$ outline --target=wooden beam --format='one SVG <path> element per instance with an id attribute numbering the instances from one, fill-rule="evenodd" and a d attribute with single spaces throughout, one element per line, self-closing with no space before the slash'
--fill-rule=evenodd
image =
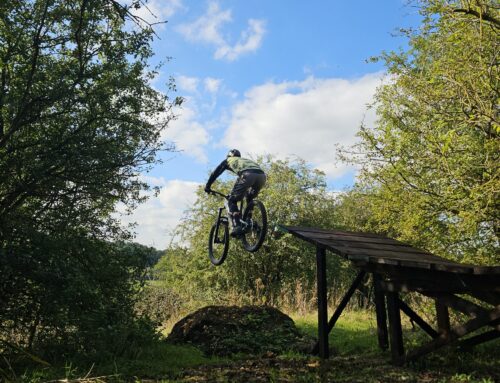
<path id="1" fill-rule="evenodd" d="M 436 299 L 440 303 L 463 313 L 475 317 L 479 316 L 484 315 L 488 312 L 488 310 L 465 299 L 456 296 L 452 294 L 442 293 L 433 293 L 429 294 L 424 294 Z"/>
<path id="2" fill-rule="evenodd" d="M 499 305 L 500 305 L 500 295 L 499 293 L 483 291 L 470 291 L 472 292 L 468 292 L 468 294 L 482 301 L 490 304 L 494 306 Z"/>
<path id="3" fill-rule="evenodd" d="M 500 331 L 498 330 L 490 330 L 490 331 L 471 337 L 460 342 L 459 346 L 461 350 L 467 351 L 471 350 L 473 347 L 479 344 L 495 339 L 500 338 Z"/>
<path id="4" fill-rule="evenodd" d="M 399 303 L 399 298 L 397 292 L 386 292 L 387 301 L 387 305 L 389 324 L 390 343 L 391 353 L 393 363 L 399 365 L 403 363 L 404 359 L 404 347 L 403 342 L 401 321 Z"/>
<path id="5" fill-rule="evenodd" d="M 382 290 L 381 283 L 381 277 L 378 273 L 373 273 L 374 295 L 375 306 L 376 310 L 377 332 L 378 342 L 380 349 L 384 350 L 388 349 L 389 344 L 388 339 L 387 316 L 384 291 Z"/>
<path id="6" fill-rule="evenodd" d="M 416 360 L 419 357 L 434 351 L 478 329 L 487 325 L 490 325 L 500 318 L 500 307 L 496 307 L 496 308 L 488 312 L 487 315 L 474 318 L 463 324 L 452 328 L 448 334 L 442 334 L 437 338 L 419 348 L 412 351 L 407 354 L 406 361 Z"/>
<path id="7" fill-rule="evenodd" d="M 384 281 L 385 286 L 384 289 L 395 291 L 418 291 L 460 293 L 481 292 L 488 292 L 490 296 L 490 301 L 498 300 L 500 295 L 500 278 L 497 276 L 484 275 L 460 274 L 437 270 L 425 270 L 415 267 L 406 267 L 395 265 L 365 263 L 352 261 L 359 267 L 369 272 L 390 275 L 391 279 L 390 282 Z"/>
<path id="8" fill-rule="evenodd" d="M 435 338 L 439 336 L 438 332 L 435 331 L 430 325 L 408 306 L 405 302 L 400 299 L 399 302 L 399 306 L 401 310 L 402 311 L 411 319 L 416 323 L 429 335 L 433 338 Z"/>
<path id="9" fill-rule="evenodd" d="M 329 359 L 328 330 L 327 298 L 326 258 L 326 249 L 317 245 L 316 252 L 317 274 L 317 291 L 318 313 L 318 332 L 319 356 L 324 359 Z"/>
<path id="10" fill-rule="evenodd" d="M 347 305 L 350 299 L 362 281 L 367 272 L 364 271 L 360 271 L 354 280 L 347 292 L 342 299 L 328 323 L 328 327 L 327 336 L 332 330 L 341 314 Z M 319 340 L 313 348 L 312 352 L 314 355 L 318 354 L 319 348 Z"/>

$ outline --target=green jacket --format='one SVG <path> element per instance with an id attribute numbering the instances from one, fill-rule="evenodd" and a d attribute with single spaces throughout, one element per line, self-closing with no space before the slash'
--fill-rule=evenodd
<path id="1" fill-rule="evenodd" d="M 262 170 L 258 164 L 253 161 L 249 159 L 238 157 L 230 157 L 226 159 L 227 163 L 228 169 L 239 175 L 244 171 L 247 170 Z"/>
<path id="2" fill-rule="evenodd" d="M 213 183 L 225 170 L 229 170 L 233 172 L 238 175 L 241 175 L 242 172 L 249 170 L 256 171 L 260 171 L 264 173 L 259 165 L 255 162 L 249 159 L 244 158 L 240 157 L 229 157 L 221 162 L 214 171 L 213 171 L 208 180 L 206 186 L 209 189 Z"/>

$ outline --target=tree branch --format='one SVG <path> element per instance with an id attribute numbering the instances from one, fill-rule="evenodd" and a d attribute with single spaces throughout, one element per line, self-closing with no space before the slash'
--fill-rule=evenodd
<path id="1" fill-rule="evenodd" d="M 6 142 L 12 135 L 17 129 L 17 124 L 26 110 L 26 103 L 29 96 L 30 90 L 33 83 L 33 79 L 37 68 L 38 58 L 40 53 L 40 49 L 41 37 L 42 31 L 45 24 L 45 20 L 48 12 L 49 3 L 50 2 L 46 1 L 40 23 L 33 40 L 33 50 L 34 48 L 33 57 L 31 63 L 31 68 L 28 77 L 23 95 L 18 112 L 11 125 L 9 132 L 3 134 L 0 138 L 0 147 L 4 146 Z"/>
<path id="2" fill-rule="evenodd" d="M 488 22 L 490 23 L 497 28 L 500 29 L 500 20 L 499 20 L 492 16 L 487 13 L 481 13 L 477 11 L 470 9 L 464 9 L 460 8 L 458 9 L 454 9 L 453 12 L 456 13 L 463 13 L 463 14 L 475 16 L 475 17 Z"/>
<path id="3" fill-rule="evenodd" d="M 83 0 L 81 6 L 80 11 L 80 15 L 78 27 L 75 33 L 75 38 L 77 46 L 78 52 L 79 66 L 79 70 L 80 74 L 82 74 L 84 70 L 84 66 L 83 51 L 81 40 L 81 35 L 84 21 L 85 9 L 88 0 Z"/>

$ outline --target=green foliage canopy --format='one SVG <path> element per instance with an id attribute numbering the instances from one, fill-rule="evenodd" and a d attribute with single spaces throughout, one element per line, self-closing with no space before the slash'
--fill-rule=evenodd
<path id="1" fill-rule="evenodd" d="M 0 4 L 0 173 L 2 181 L 0 185 L 0 233 L 6 235 L 23 221 L 29 220 L 31 225 L 45 231 L 65 230 L 69 226 L 80 229 L 84 227 L 96 234 L 100 227 L 105 227 L 104 236 L 111 226 L 105 222 L 118 201 L 131 205 L 139 199 L 139 191 L 148 186 L 135 178 L 139 171 L 145 171 L 155 160 L 155 153 L 162 145 L 159 140 L 161 131 L 172 117 L 170 100 L 150 86 L 148 80 L 155 74 L 146 61 L 153 55 L 149 45 L 153 36 L 152 28 L 145 26 L 139 28 L 132 23 L 127 10 L 114 1 L 85 0 L 74 2 L 55 0 L 41 0 L 33 1 L 13 0 Z"/>
<path id="2" fill-rule="evenodd" d="M 435 0 L 422 2 L 423 24 L 419 30 L 408 32 L 410 47 L 408 51 L 387 53 L 382 55 L 388 70 L 388 82 L 377 90 L 375 103 L 378 119 L 376 127 L 363 127 L 360 132 L 361 142 L 357 148 L 361 155 L 356 159 L 362 166 L 360 181 L 354 192 L 372 196 L 364 202 L 373 216 L 369 220 L 377 222 L 376 229 L 436 252 L 460 260 L 478 263 L 499 264 L 498 242 L 500 231 L 500 170 L 499 72 L 498 55 L 500 51 L 499 14 L 496 2 L 487 0 L 475 1 L 452 1 Z"/>
<path id="3" fill-rule="evenodd" d="M 141 193 L 148 186 L 136 177 L 155 163 L 158 149 L 173 149 L 160 143 L 160 134 L 173 117 L 171 108 L 182 99 L 172 100 L 149 85 L 156 71 L 147 63 L 152 54 L 150 46 L 154 33 L 151 27 L 138 21 L 127 8 L 112 0 L 13 0 L 0 2 L 0 338 L 30 349 L 47 350 L 53 353 L 60 348 L 75 351 L 95 352 L 105 349 L 117 354 L 127 349 L 126 341 L 132 339 L 134 326 L 138 326 L 133 314 L 133 303 L 148 263 L 154 262 L 157 254 L 143 247 L 109 242 L 128 237 L 110 216 L 119 202 L 131 207 L 142 200 Z M 133 1 L 131 7 L 139 7 L 139 2 Z"/>

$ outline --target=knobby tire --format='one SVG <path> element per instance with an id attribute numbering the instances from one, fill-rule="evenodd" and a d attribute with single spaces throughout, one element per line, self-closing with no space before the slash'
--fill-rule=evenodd
<path id="1" fill-rule="evenodd" d="M 226 259 L 229 247 L 229 230 L 227 222 L 221 221 L 219 224 L 219 237 L 223 241 L 220 243 L 215 243 L 215 237 L 216 223 L 212 226 L 209 237 L 209 242 L 208 247 L 209 257 L 212 264 L 217 266 L 222 264 L 224 261 Z M 222 254 L 218 255 L 217 253 L 221 251 L 222 249 Z"/>
<path id="2" fill-rule="evenodd" d="M 250 212 L 254 212 L 258 209 L 258 214 L 260 214 L 261 220 L 257 222 L 259 229 L 258 233 L 254 231 L 247 233 L 242 237 L 242 241 L 245 249 L 250 252 L 254 252 L 258 251 L 264 242 L 267 231 L 267 213 L 263 203 L 257 200 L 253 200 L 246 207 L 243 214 L 243 220 L 246 221 L 249 217 Z M 249 239 L 252 234 L 256 234 L 256 240 L 252 241 Z"/>

